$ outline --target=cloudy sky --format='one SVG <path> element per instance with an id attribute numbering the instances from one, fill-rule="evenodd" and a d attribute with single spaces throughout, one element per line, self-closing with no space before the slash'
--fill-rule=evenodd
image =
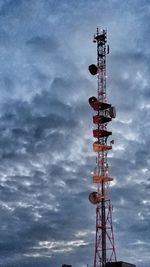
<path id="1" fill-rule="evenodd" d="M 95 156 L 92 150 L 92 111 L 88 104 L 88 98 L 96 93 L 96 79 L 88 74 L 88 65 L 96 62 L 96 46 L 91 42 L 97 26 L 107 28 L 110 48 L 110 54 L 107 60 L 107 89 L 109 102 L 116 106 L 117 112 L 117 117 L 109 126 L 112 131 L 115 142 L 113 150 L 109 155 L 109 169 L 111 176 L 115 177 L 115 183 L 109 188 L 114 210 L 113 215 L 116 250 L 118 260 L 136 263 L 138 267 L 149 267 L 150 257 L 150 177 L 149 173 L 150 165 L 150 47 L 150 2 L 146 0 L 38 0 L 0 0 L 0 267 L 59 267 L 64 263 L 71 264 L 75 267 L 84 267 L 88 264 L 92 267 L 94 251 L 95 223 L 95 209 L 88 201 L 88 194 L 95 189 L 92 184 L 91 173 L 95 166 Z"/>

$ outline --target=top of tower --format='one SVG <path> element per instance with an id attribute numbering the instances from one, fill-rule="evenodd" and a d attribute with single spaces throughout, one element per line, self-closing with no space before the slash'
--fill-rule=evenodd
<path id="1" fill-rule="evenodd" d="M 99 31 L 99 28 L 97 28 L 97 32 L 95 36 L 94 34 L 93 42 L 101 42 L 103 44 L 107 42 L 107 38 L 106 40 L 107 36 L 107 33 L 105 29 L 104 31 L 104 29 Z"/>

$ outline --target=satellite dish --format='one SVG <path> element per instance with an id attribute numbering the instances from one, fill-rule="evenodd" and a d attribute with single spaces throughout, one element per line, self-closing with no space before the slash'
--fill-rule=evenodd
<path id="1" fill-rule="evenodd" d="M 116 108 L 112 106 L 109 110 L 109 114 L 111 118 L 116 118 Z"/>
<path id="2" fill-rule="evenodd" d="M 97 98 L 93 96 L 89 98 L 89 103 L 92 107 L 93 105 L 92 104 L 96 102 L 97 102 Z"/>
<path id="3" fill-rule="evenodd" d="M 89 64 L 89 71 L 92 75 L 96 75 L 97 73 L 98 68 L 97 67 L 95 64 L 91 64 L 90 66 Z"/>
<path id="4" fill-rule="evenodd" d="M 101 201 L 101 197 L 99 193 L 95 192 L 91 192 L 93 193 L 90 193 L 89 197 L 89 201 L 93 204 L 97 204 Z"/>
<path id="5" fill-rule="evenodd" d="M 97 102 L 97 98 L 95 96 L 91 96 L 89 99 L 89 104 L 91 105 L 96 102 Z"/>

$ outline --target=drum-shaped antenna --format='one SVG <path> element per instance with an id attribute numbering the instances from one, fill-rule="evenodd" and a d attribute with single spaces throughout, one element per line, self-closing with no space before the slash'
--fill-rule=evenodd
<path id="1" fill-rule="evenodd" d="M 111 118 L 116 118 L 116 109 L 113 105 L 109 110 L 109 114 Z"/>
<path id="2" fill-rule="evenodd" d="M 101 200 L 101 199 L 100 195 L 96 192 L 91 192 L 93 193 L 90 193 L 89 197 L 89 201 L 93 204 L 98 204 Z"/>
<path id="3" fill-rule="evenodd" d="M 90 73 L 93 75 L 96 75 L 98 70 L 97 66 L 94 64 L 89 65 L 89 69 L 88 67 Z"/>

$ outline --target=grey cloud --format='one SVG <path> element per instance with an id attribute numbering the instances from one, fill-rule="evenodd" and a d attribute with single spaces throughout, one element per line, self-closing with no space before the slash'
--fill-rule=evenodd
<path id="1" fill-rule="evenodd" d="M 137 256 L 142 250 L 141 261 L 136 266 L 147 267 L 149 249 L 148 244 L 149 206 L 148 202 L 149 196 L 149 125 L 148 88 L 149 80 L 148 15 L 147 1 L 129 3 L 122 1 L 105 1 L 105 3 L 78 1 L 70 3 L 64 1 L 57 5 L 56 1 L 33 1 L 8 1 L 1 6 L 1 28 L 0 32 L 1 40 L 1 98 L 0 107 L 1 111 L 0 126 L 0 197 L 1 219 L 0 237 L 1 265 L 6 267 L 13 266 L 61 266 L 64 262 L 69 263 L 76 267 L 87 264 L 92 265 L 94 249 L 95 209 L 88 201 L 88 196 L 93 188 L 91 173 L 95 166 L 95 156 L 92 150 L 92 113 L 88 103 L 88 98 L 96 93 L 96 80 L 88 76 L 87 65 L 93 61 L 96 51 L 90 40 L 98 24 L 108 27 L 108 35 L 112 49 L 108 62 L 109 71 L 108 84 L 108 93 L 110 102 L 117 106 L 117 119 L 109 126 L 113 131 L 115 142 L 113 151 L 109 155 L 110 175 L 116 177 L 115 184 L 110 191 L 114 208 L 114 219 L 115 233 L 118 249 L 118 259 L 130 261 L 137 261 Z M 44 248 L 38 243 L 42 241 L 55 242 L 55 249 Z M 139 239 L 146 244 L 138 245 Z M 99 10 L 102 11 L 99 19 Z M 79 242 L 70 245 L 70 242 Z"/>
<path id="2" fill-rule="evenodd" d="M 54 41 L 54 38 L 46 37 L 45 37 L 37 36 L 27 41 L 27 45 L 31 46 L 33 49 L 33 51 L 42 52 L 50 53 L 55 52 L 56 54 L 58 45 L 55 39 Z"/>

